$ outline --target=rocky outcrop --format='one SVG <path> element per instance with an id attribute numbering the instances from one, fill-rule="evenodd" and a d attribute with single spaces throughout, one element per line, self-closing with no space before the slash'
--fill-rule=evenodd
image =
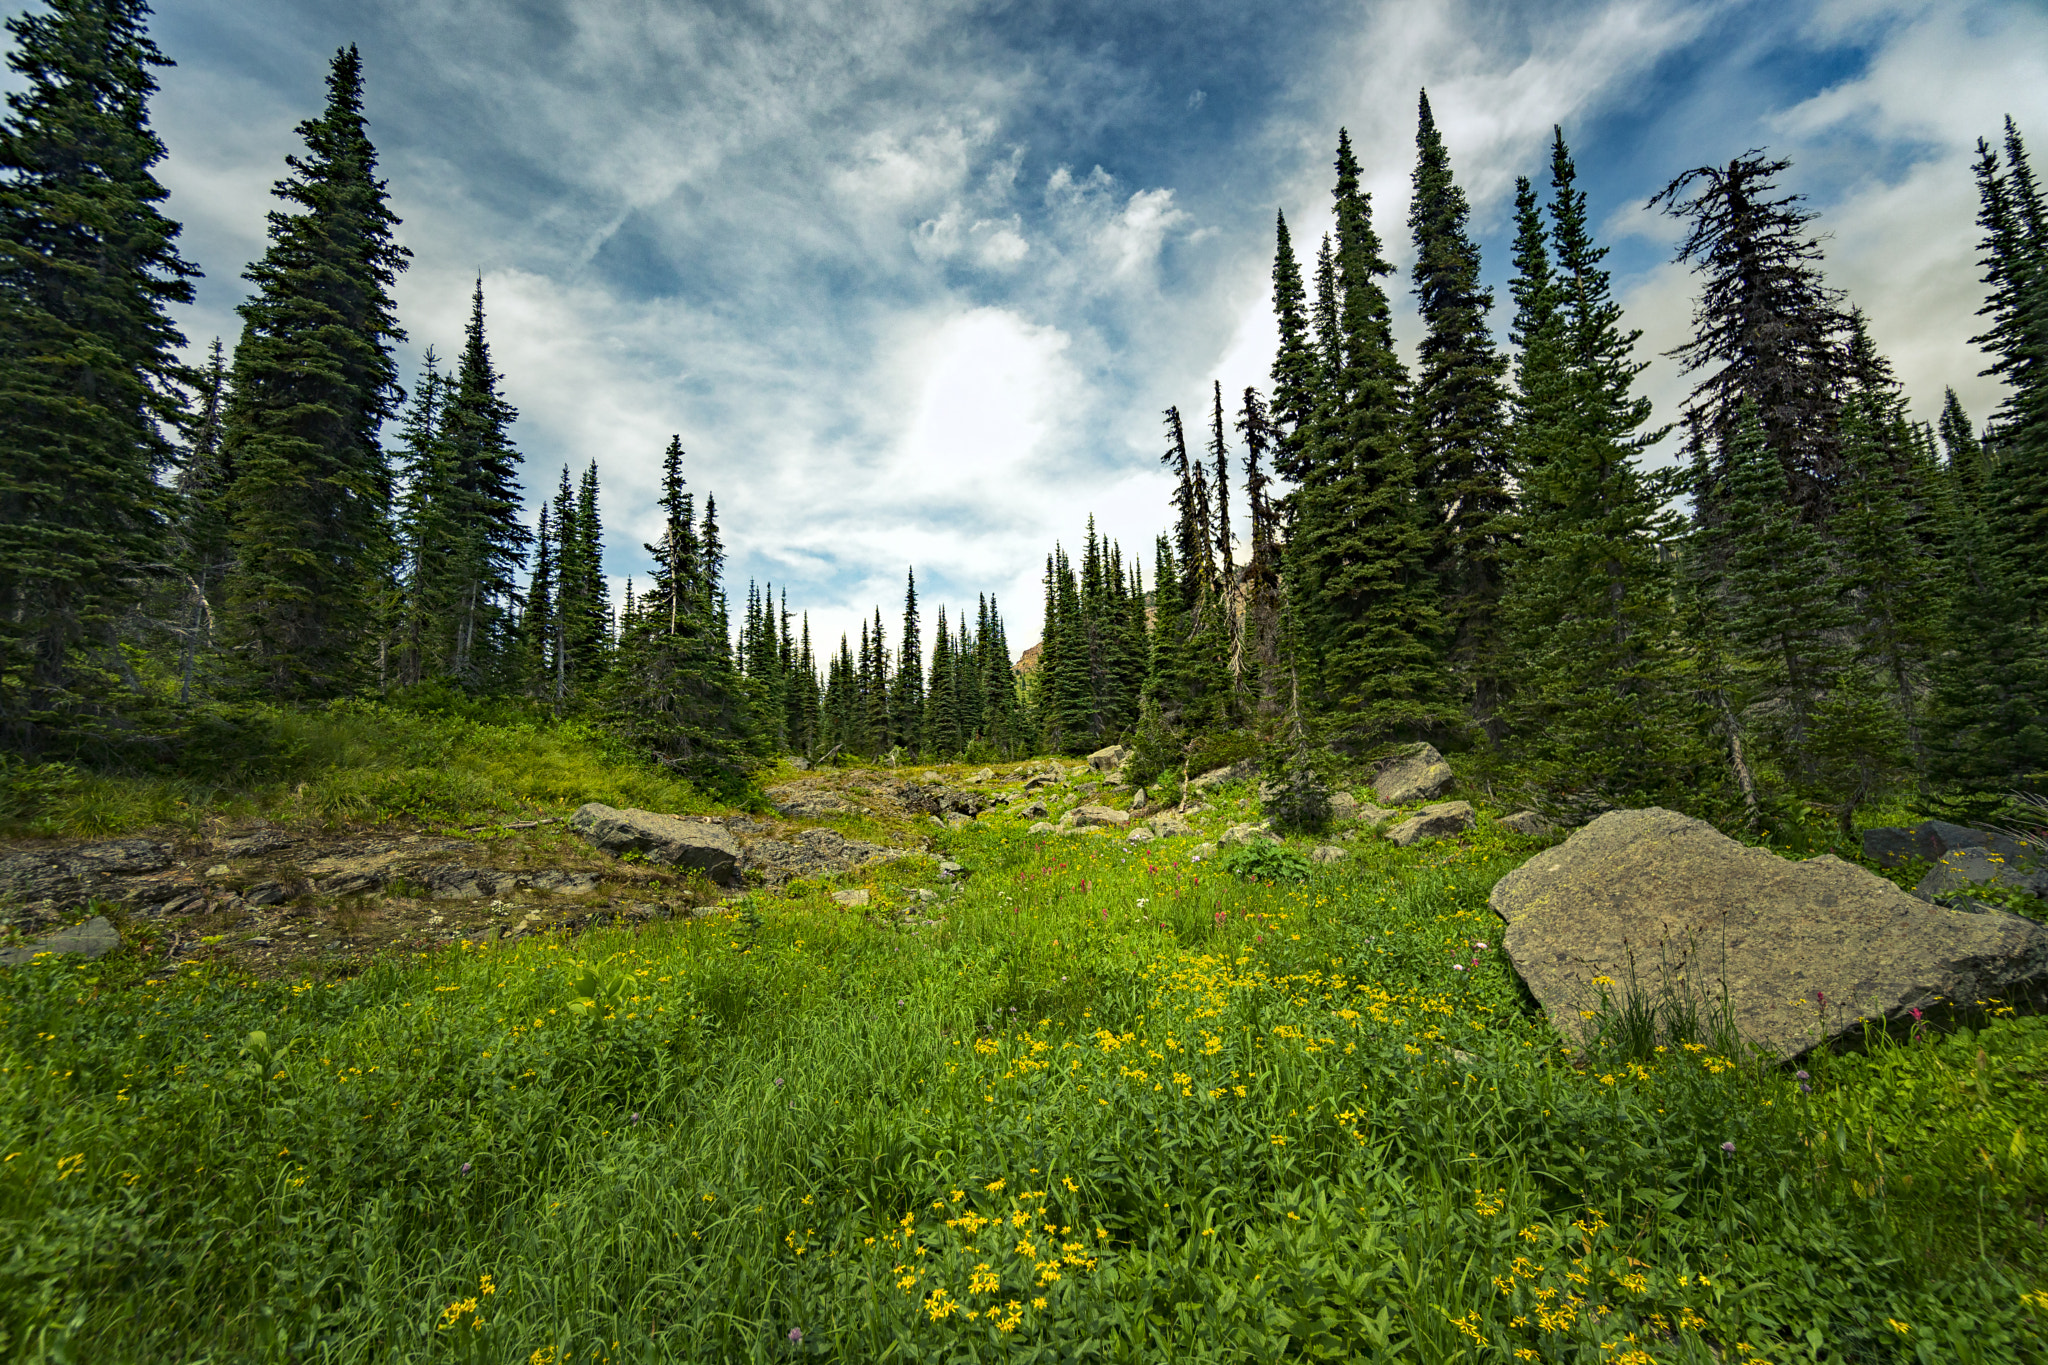
<path id="1" fill-rule="evenodd" d="M 1886 868 L 1902 867 L 1913 861 L 1936 863 L 1952 852 L 1974 848 L 1986 850 L 2005 863 L 2018 867 L 2048 861 L 2048 847 L 2038 840 L 2023 840 L 1998 831 L 1987 831 L 1931 819 L 1909 827 L 1882 827 L 1866 830 L 1861 839 L 1865 857 Z"/>
<path id="2" fill-rule="evenodd" d="M 1538 812 L 1531 810 L 1523 810 L 1504 817 L 1497 822 L 1499 827 L 1528 837 L 1550 837 L 1558 831 L 1556 825 Z"/>
<path id="3" fill-rule="evenodd" d="M 2038 897 L 2048 898 L 2048 869 L 2009 862 L 1987 847 L 1965 847 L 1943 855 L 1936 864 L 1915 886 L 1913 894 L 1924 900 L 1955 905 L 1959 908 L 1973 908 L 1977 902 L 1970 900 L 1971 892 L 1993 887 L 2019 890 Z"/>
<path id="4" fill-rule="evenodd" d="M 120 947 L 119 934 L 105 916 L 96 916 L 82 924 L 64 929 L 23 946 L 0 950 L 0 965 L 13 965 L 26 962 L 41 953 L 56 953 L 98 958 Z"/>
<path id="5" fill-rule="evenodd" d="M 1133 752 L 1129 747 L 1111 744 L 1088 755 L 1087 761 L 1091 769 L 1099 773 L 1109 774 L 1119 771 L 1128 760 Z"/>
<path id="6" fill-rule="evenodd" d="M 1347 857 L 1346 850 L 1339 846 L 1333 845 L 1324 845 L 1314 849 L 1310 856 L 1312 862 L 1318 864 L 1331 864 L 1341 862 Z"/>
<path id="7" fill-rule="evenodd" d="M 1904 1025 L 1915 1010 L 1936 1016 L 1992 999 L 2025 1006 L 2048 1003 L 2048 928 L 2017 916 L 1942 909 L 1916 899 L 1862 868 L 1827 855 L 1798 863 L 1737 843 L 1706 824 L 1665 809 L 1609 812 L 1500 880 L 1489 901 L 1506 924 L 1503 947 L 1553 1023 L 1569 1039 L 1582 1036 L 1582 1011 L 1597 1008 L 1603 976 L 1614 993 L 1672 990 L 1696 1000 L 1703 1014 L 1719 1007 L 1724 987 L 1731 1020 L 1747 1041 L 1787 1059 L 1874 1025 Z"/>
<path id="8" fill-rule="evenodd" d="M 943 817 L 953 814 L 975 817 L 990 805 L 989 798 L 985 794 L 960 790 L 933 783 L 906 783 L 897 789 L 897 797 L 907 809 L 918 813 Z"/>
<path id="9" fill-rule="evenodd" d="M 862 808 L 837 792 L 805 784 L 789 783 L 765 789 L 764 793 L 782 816 L 793 819 L 800 818 L 859 813 Z"/>
<path id="10" fill-rule="evenodd" d="M 1374 789 L 1379 800 L 1392 805 L 1402 805 L 1432 800 L 1448 791 L 1454 782 L 1454 774 L 1439 752 L 1426 742 L 1409 746 L 1388 763 L 1375 778 Z"/>
<path id="11" fill-rule="evenodd" d="M 1138 826 L 1131 829 L 1126 836 L 1126 842 L 1136 844 L 1152 842 L 1158 837 L 1150 828 L 1143 826 Z"/>
<path id="12" fill-rule="evenodd" d="M 1356 798 L 1351 793 L 1339 791 L 1331 793 L 1329 797 L 1329 818 L 1333 821 L 1352 821 L 1358 819 L 1360 806 Z"/>
<path id="13" fill-rule="evenodd" d="M 742 872 L 756 873 L 768 884 L 780 884 L 798 876 L 814 878 L 835 875 L 859 867 L 879 864 L 910 855 L 904 850 L 851 839 L 829 829 L 813 827 L 798 832 L 793 839 L 759 839 L 747 843 L 739 860 Z"/>
<path id="14" fill-rule="evenodd" d="M 1273 837 L 1269 823 L 1264 822 L 1244 823 L 1232 826 L 1219 837 L 1218 842 L 1222 847 L 1232 847 L 1260 841 L 1272 841 Z"/>
<path id="15" fill-rule="evenodd" d="M 1428 805 L 1419 813 L 1390 828 L 1385 837 L 1398 846 L 1407 847 L 1428 839 L 1453 836 L 1473 827 L 1476 817 L 1472 806 L 1463 800 Z"/>
<path id="16" fill-rule="evenodd" d="M 56 912 L 80 906 L 93 899 L 128 900 L 132 898 L 124 880 L 170 867 L 172 860 L 172 845 L 144 839 L 125 839 L 84 844 L 61 849 L 20 853 L 0 859 L 0 896 Z"/>
<path id="17" fill-rule="evenodd" d="M 599 849 L 618 857 L 636 851 L 652 862 L 670 866 L 700 870 L 720 885 L 737 886 L 740 881 L 739 860 L 741 848 L 730 832 L 719 825 L 636 809 L 621 810 L 599 803 L 587 803 L 570 817 L 569 828 Z"/>
<path id="18" fill-rule="evenodd" d="M 1158 838 L 1194 836 L 1198 831 L 1195 826 L 1179 812 L 1168 811 L 1148 818 L 1145 823 Z"/>
<path id="19" fill-rule="evenodd" d="M 1091 804 L 1078 807 L 1063 816 L 1060 825 L 1065 828 L 1109 827 L 1122 828 L 1131 823 L 1128 812 L 1109 807 Z"/>
<path id="20" fill-rule="evenodd" d="M 1259 766 L 1255 759 L 1247 759 L 1227 767 L 1212 769 L 1190 780 L 1186 786 L 1189 794 L 1205 791 L 1217 786 L 1250 778 L 1257 774 Z"/>

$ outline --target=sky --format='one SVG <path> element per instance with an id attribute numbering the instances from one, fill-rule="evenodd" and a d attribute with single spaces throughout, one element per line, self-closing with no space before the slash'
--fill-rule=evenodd
<path id="1" fill-rule="evenodd" d="M 525 467 L 530 521 L 565 465 L 599 464 L 613 592 L 647 569 L 661 452 L 679 434 L 691 489 L 716 496 L 736 609 L 750 580 L 773 582 L 810 621 L 821 653 L 879 605 L 894 647 L 906 570 L 915 567 L 926 623 L 996 593 L 1017 652 L 1038 637 L 1044 555 L 1095 525 L 1145 562 L 1168 517 L 1161 411 L 1173 403 L 1199 426 L 1218 379 L 1227 397 L 1269 382 L 1274 211 L 1284 210 L 1304 258 L 1327 227 L 1337 128 L 1349 128 L 1391 259 L 1397 336 L 1415 344 L 1406 222 L 1418 92 L 1425 87 L 1473 211 L 1503 340 L 1513 178 L 1543 176 L 1554 123 L 1571 144 L 1662 421 L 1676 417 L 1688 383 L 1661 353 L 1687 339 L 1697 280 L 1671 259 L 1679 225 L 1644 205 L 1676 173 L 1763 147 L 1794 162 L 1782 183 L 1818 213 L 1830 280 L 1861 307 L 1925 419 L 1951 385 L 1980 422 L 2002 395 L 1980 374 L 1973 145 L 2011 117 L 2048 149 L 2048 5 L 1974 0 L 1594 0 L 1300 0 L 1285 6 L 1200 0 L 992 0 L 165 0 L 152 31 L 172 61 L 153 109 L 184 253 L 207 273 L 179 319 L 196 353 L 216 334 L 229 340 L 298 121 L 318 114 L 334 50 L 361 48 L 370 128 L 413 261 L 397 288 L 409 385 L 428 346 L 454 354 L 478 277 Z"/>

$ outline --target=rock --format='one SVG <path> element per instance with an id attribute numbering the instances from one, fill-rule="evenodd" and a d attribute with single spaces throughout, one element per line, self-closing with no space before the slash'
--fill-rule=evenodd
<path id="1" fill-rule="evenodd" d="M 1048 814 L 1048 809 L 1042 800 L 1034 800 L 1019 809 L 1016 813 L 1021 818 L 1042 818 Z"/>
<path id="2" fill-rule="evenodd" d="M 2003 913 L 1969 914 L 1927 905 L 1864 869 L 1827 855 L 1797 863 L 1734 842 L 1705 823 L 1654 808 L 1607 813 L 1501 879 L 1489 903 L 1507 924 L 1503 947 L 1554 1024 L 1568 1039 L 1581 1036 L 1581 1011 L 1598 1005 L 1594 977 L 1609 976 L 1626 990 L 1632 959 L 1639 988 L 1657 990 L 1666 969 L 1716 1009 L 1724 981 L 1734 1023 L 1745 1039 L 1787 1059 L 1861 1030 L 1863 1020 L 1904 1026 L 1911 1012 L 1994 998 L 2019 1006 L 2048 1002 L 2048 927 Z"/>
<path id="3" fill-rule="evenodd" d="M 283 884 L 273 881 L 266 881 L 251 886 L 242 893 L 245 901 L 252 906 L 265 906 L 280 903 L 291 898 L 291 893 Z"/>
<path id="4" fill-rule="evenodd" d="M 1141 787 L 1136 789 L 1132 796 L 1132 806 L 1135 810 L 1148 804 L 1149 796 L 1147 789 Z"/>
<path id="5" fill-rule="evenodd" d="M 1946 902 L 1979 887 L 1992 886 L 2014 888 L 2048 899 L 2048 870 L 2036 870 L 2007 862 L 1987 847 L 1965 847 L 1945 854 L 1914 888 L 1913 895 L 1930 902 Z"/>
<path id="6" fill-rule="evenodd" d="M 1066 828 L 1083 828 L 1097 826 L 1121 828 L 1129 824 L 1131 818 L 1127 812 L 1100 805 L 1082 805 L 1069 812 L 1062 818 L 1061 825 Z"/>
<path id="7" fill-rule="evenodd" d="M 1363 823 L 1376 825 L 1400 814 L 1398 811 L 1382 807 L 1369 802 L 1360 802 L 1356 819 Z"/>
<path id="8" fill-rule="evenodd" d="M 741 849 L 731 833 L 719 826 L 636 809 L 619 810 L 600 803 L 587 803 L 571 816 L 568 828 L 602 850 L 617 856 L 636 851 L 656 863 L 701 870 L 722 886 L 738 886 L 740 879 L 738 862 Z"/>
<path id="9" fill-rule="evenodd" d="M 1197 833 L 1197 828 L 1180 813 L 1169 811 L 1151 817 L 1145 822 L 1155 835 L 1162 838 L 1191 836 Z"/>
<path id="10" fill-rule="evenodd" d="M 225 839 L 218 842 L 215 848 L 221 853 L 232 858 L 256 857 L 266 855 L 290 847 L 297 842 L 294 838 L 280 831 L 265 829 L 244 835 Z"/>
<path id="11" fill-rule="evenodd" d="M 855 888 L 832 893 L 832 900 L 841 907 L 856 908 L 866 907 L 871 902 L 871 892 L 864 888 Z"/>
<path id="12" fill-rule="evenodd" d="M 1426 839 L 1451 836 L 1472 828 L 1475 822 L 1475 814 L 1470 804 L 1464 801 L 1435 803 L 1424 807 L 1422 811 L 1388 830 L 1385 836 L 1398 846 L 1407 847 Z"/>
<path id="13" fill-rule="evenodd" d="M 38 953 L 74 954 L 94 959 L 101 957 L 120 946 L 119 934 L 105 916 L 96 916 L 82 924 L 64 929 L 24 946 L 0 950 L 0 965 L 12 965 L 29 961 Z"/>
<path id="14" fill-rule="evenodd" d="M 809 760 L 801 757 L 792 757 L 786 760 L 790 767 L 796 771 L 808 771 L 811 766 Z"/>
<path id="15" fill-rule="evenodd" d="M 1329 817 L 1334 821 L 1350 821 L 1358 818 L 1359 803 L 1351 793 L 1338 791 L 1329 795 Z"/>
<path id="16" fill-rule="evenodd" d="M 1028 793 L 1046 786 L 1053 785 L 1060 781 L 1060 777 L 1041 774 L 1032 776 L 1025 782 L 1023 790 Z"/>
<path id="17" fill-rule="evenodd" d="M 1102 784 L 1095 782 L 1078 782 L 1071 785 L 1073 790 L 1077 795 L 1085 795 L 1095 792 L 1101 788 Z"/>
<path id="18" fill-rule="evenodd" d="M 374 890 L 383 885 L 384 876 L 376 872 L 350 872 L 316 882 L 313 886 L 314 893 L 325 896 L 342 896 L 358 894 Z"/>
<path id="19" fill-rule="evenodd" d="M 974 823 L 974 816 L 963 813 L 953 812 L 944 817 L 943 824 L 949 828 L 962 828 L 970 826 Z"/>
<path id="20" fill-rule="evenodd" d="M 1454 774 L 1439 752 L 1426 742 L 1409 746 L 1384 767 L 1375 780 L 1374 789 L 1379 799 L 1395 806 L 1430 800 L 1441 795 L 1454 784 Z"/>
<path id="21" fill-rule="evenodd" d="M 926 770 L 922 776 L 924 781 L 930 783 L 935 783 L 939 781 L 939 774 L 934 770 Z"/>
<path id="22" fill-rule="evenodd" d="M 1190 852 L 1189 856 L 1192 861 L 1202 861 L 1216 857 L 1218 850 L 1218 845 L 1213 842 L 1205 842 L 1195 846 Z"/>
<path id="23" fill-rule="evenodd" d="M 956 861 L 948 860 L 942 860 L 939 865 L 938 875 L 941 880 L 952 881 L 965 878 L 968 874 L 967 869 Z"/>
<path id="24" fill-rule="evenodd" d="M 994 769 L 985 767 L 975 773 L 969 780 L 978 784 L 993 780 L 995 776 Z"/>
<path id="25" fill-rule="evenodd" d="M 1258 772 L 1258 762 L 1253 759 L 1246 759 L 1230 766 L 1210 770 L 1190 780 L 1186 790 L 1190 793 L 1205 791 L 1213 787 L 1253 777 Z"/>
<path id="26" fill-rule="evenodd" d="M 1548 819 L 1534 810 L 1523 810 L 1500 819 L 1497 823 L 1500 827 L 1528 837 L 1548 837 L 1557 833 L 1557 827 Z"/>
<path id="27" fill-rule="evenodd" d="M 1090 768 L 1099 773 L 1112 773 L 1120 769 L 1129 758 L 1133 752 L 1129 747 L 1118 745 L 1109 745 L 1088 755 L 1087 761 Z"/>
<path id="28" fill-rule="evenodd" d="M 1179 815 L 1190 816 L 1206 812 L 1211 808 L 1207 804 L 1198 802 L 1192 805 L 1183 804 L 1179 809 Z"/>
<path id="29" fill-rule="evenodd" d="M 764 793 L 773 804 L 778 812 L 786 818 L 814 817 L 823 815 L 859 813 L 860 807 L 836 792 L 791 783 L 765 789 Z"/>
<path id="30" fill-rule="evenodd" d="M 906 851 L 849 838 L 827 828 L 815 827 L 799 831 L 793 840 L 755 840 L 746 844 L 739 863 L 742 872 L 758 873 L 764 882 L 776 885 L 796 877 L 832 876 L 858 867 L 889 861 L 906 856 Z"/>
<path id="31" fill-rule="evenodd" d="M 1323 864 L 1335 863 L 1343 861 L 1347 855 L 1343 848 L 1333 845 L 1324 845 L 1314 849 L 1310 856 L 1312 863 Z"/>
<path id="32" fill-rule="evenodd" d="M 1232 826 L 1221 835 L 1218 841 L 1223 847 L 1232 847 L 1251 843 L 1261 840 L 1273 840 L 1269 823 L 1264 822 L 1257 823 L 1243 823 Z"/>
<path id="33" fill-rule="evenodd" d="M 115 883 L 115 879 L 159 871 L 171 865 L 172 846 L 141 838 L 93 843 L 46 851 L 27 852 L 0 858 L 0 898 L 13 897 L 27 903 L 46 903 L 46 909 L 57 912 L 86 904 L 93 899 L 127 899 L 130 892 Z"/>
<path id="34" fill-rule="evenodd" d="M 972 818 L 988 807 L 991 802 L 985 794 L 965 791 L 938 785 L 907 783 L 897 789 L 897 797 L 911 811 L 943 817 L 953 814 L 962 814 Z"/>
<path id="35" fill-rule="evenodd" d="M 1047 821 L 1041 820 L 1029 826 L 1026 832 L 1034 834 L 1051 834 L 1059 832 L 1058 827 Z"/>
<path id="36" fill-rule="evenodd" d="M 1861 838 L 1864 855 L 1882 867 L 1896 868 L 1915 860 L 1936 863 L 1950 852 L 1968 848 L 1984 848 L 2008 864 L 2021 865 L 2048 860 L 2048 849 L 2038 840 L 2021 840 L 2001 832 L 1981 830 L 1931 819 L 1910 827 L 1882 827 L 1866 830 Z"/>
<path id="37" fill-rule="evenodd" d="M 1153 830 L 1144 826 L 1138 826 L 1130 830 L 1126 837 L 1127 843 L 1138 844 L 1151 842 L 1158 837 Z"/>

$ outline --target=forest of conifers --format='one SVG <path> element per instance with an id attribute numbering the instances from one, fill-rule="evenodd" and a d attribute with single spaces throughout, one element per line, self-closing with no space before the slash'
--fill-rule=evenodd
<path id="1" fill-rule="evenodd" d="M 1760 825 L 1788 811 L 1826 810 L 1846 828 L 1858 806 L 1903 789 L 1962 811 L 2040 796 L 2048 767 L 2048 211 L 2017 127 L 1978 147 L 1983 331 L 1972 339 L 2007 396 L 1980 427 L 1950 392 L 1934 423 L 1915 416 L 1857 308 L 1825 279 L 1822 249 L 1784 161 L 1754 150 L 1677 175 L 1649 206 L 1677 218 L 1697 288 L 1692 339 L 1671 353 L 1696 384 L 1669 427 L 1635 388 L 1646 361 L 1615 297 L 1562 130 L 1543 169 L 1517 183 L 1508 335 L 1496 338 L 1466 197 L 1423 97 L 1408 218 L 1421 340 L 1410 364 L 1394 342 L 1392 267 L 1347 134 L 1336 140 L 1333 229 L 1306 260 L 1278 218 L 1271 293 L 1280 338 L 1269 384 L 1165 414 L 1170 529 L 1142 556 L 1096 535 L 1046 558 L 1043 645 L 1020 669 L 993 597 L 925 621 L 912 574 L 903 608 L 831 647 L 768 586 L 729 608 L 715 497 L 692 491 L 680 437 L 666 450 L 652 572 L 614 604 L 605 578 L 598 469 L 568 470 L 529 523 L 511 401 L 491 356 L 481 280 L 459 352 L 401 385 L 394 283 L 409 258 L 368 131 L 358 52 L 335 54 L 324 108 L 300 125 L 233 343 L 191 365 L 171 312 L 194 292 L 155 168 L 166 154 L 148 119 L 158 54 L 141 0 L 56 0 L 8 23 L 19 86 L 0 131 L 0 731 L 10 764 L 174 765 L 254 708 L 358 697 L 462 697 L 600 720 L 644 752 L 707 780 L 731 780 L 772 754 L 986 758 L 1133 743 L 1139 778 L 1171 781 L 1193 757 L 1257 755 L 1308 793 L 1319 765 L 1418 738 L 1467 752 L 1474 771 L 1568 809 L 1653 799 Z"/>

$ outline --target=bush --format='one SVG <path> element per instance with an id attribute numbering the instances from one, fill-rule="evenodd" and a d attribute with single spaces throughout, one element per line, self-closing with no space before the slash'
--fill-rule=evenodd
<path id="1" fill-rule="evenodd" d="M 1242 879 L 1251 881 L 1296 882 L 1305 880 L 1310 875 L 1311 865 L 1303 856 L 1275 841 L 1256 840 L 1231 850 L 1223 856 L 1220 865 L 1225 871 Z"/>

